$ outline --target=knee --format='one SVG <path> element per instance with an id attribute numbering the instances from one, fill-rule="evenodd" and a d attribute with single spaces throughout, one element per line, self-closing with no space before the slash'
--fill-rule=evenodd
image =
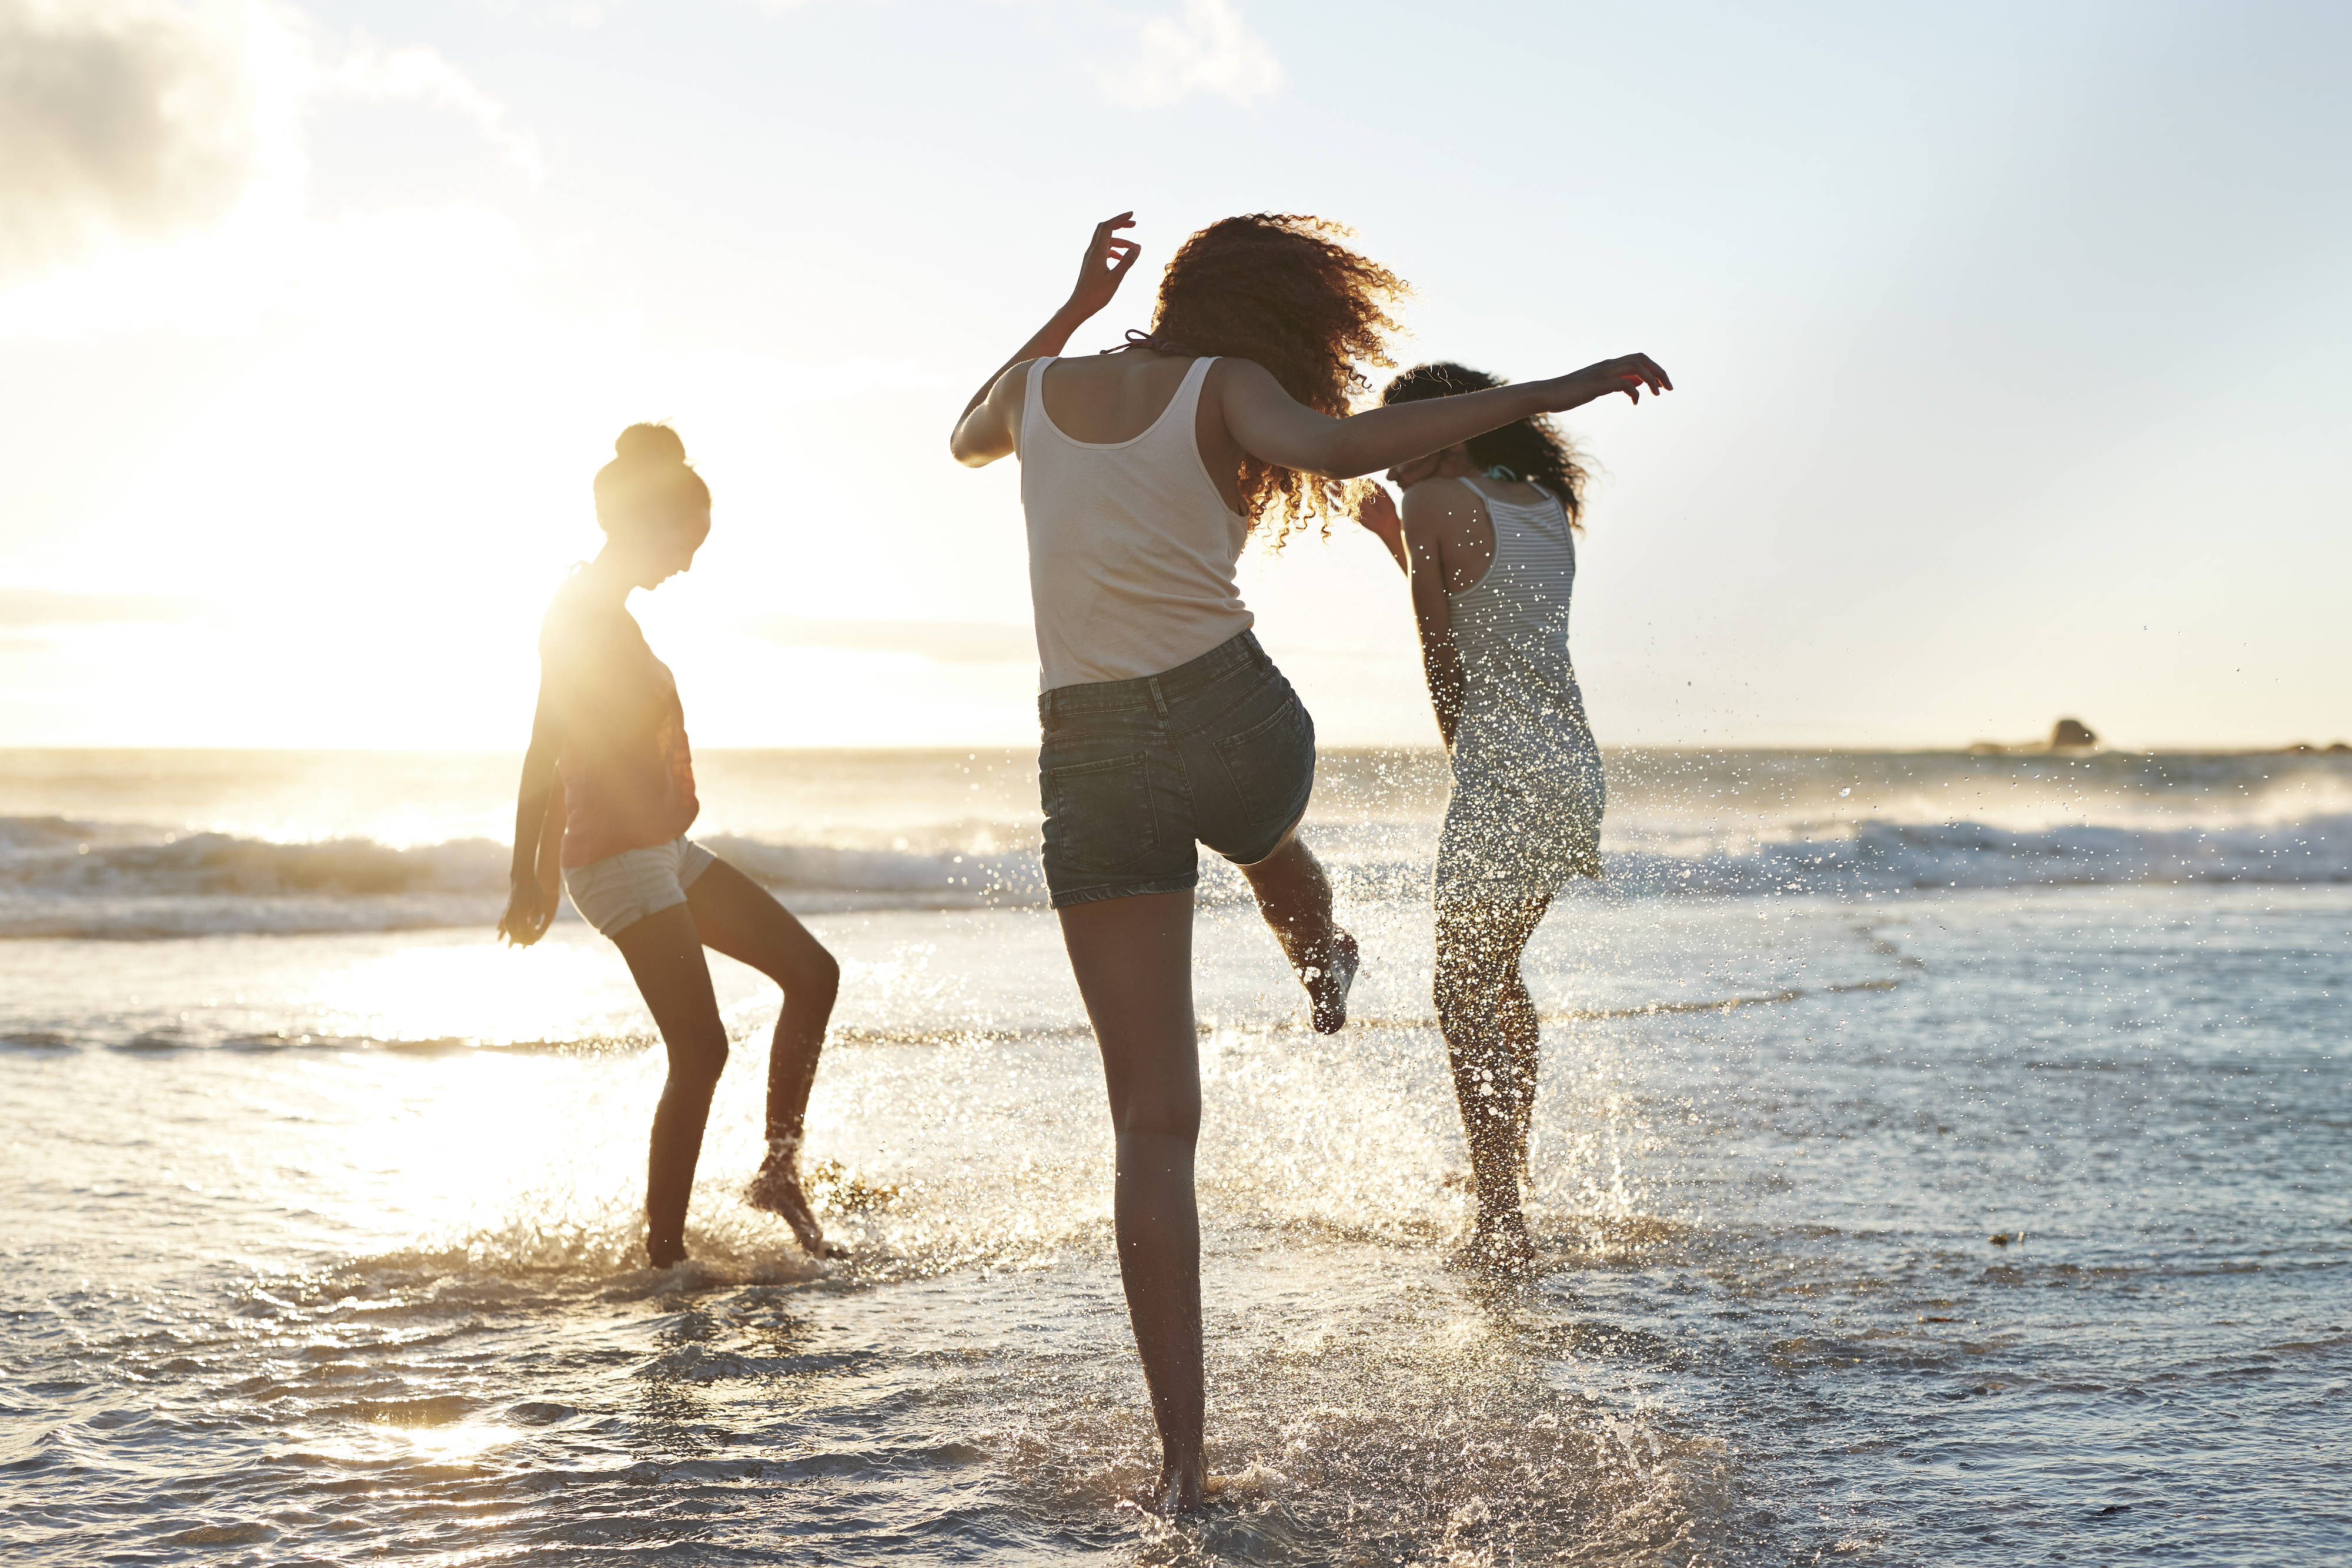
<path id="1" fill-rule="evenodd" d="M 839 962 L 828 952 L 820 951 L 803 981 L 812 1000 L 820 1001 L 829 1008 L 837 997 L 841 977 Z"/>
<path id="2" fill-rule="evenodd" d="M 680 1042 L 671 1051 L 667 1079 L 672 1086 L 707 1094 L 716 1088 L 729 1059 L 730 1046 L 722 1031 Z"/>
<path id="3" fill-rule="evenodd" d="M 813 956 L 779 968 L 772 977 L 789 999 L 829 1010 L 837 998 L 841 977 L 840 963 L 828 952 L 819 949 Z"/>
<path id="4" fill-rule="evenodd" d="M 1480 1022 L 1492 1009 L 1498 998 L 1491 994 L 1494 988 L 1473 965 L 1463 963 L 1450 964 L 1440 961 L 1433 988 L 1433 1000 L 1441 1029 L 1450 1036 Z"/>
<path id="5" fill-rule="evenodd" d="M 1116 1130 L 1120 1142 L 1140 1139 L 1171 1140 L 1189 1145 L 1197 1143 L 1201 1122 L 1201 1107 L 1198 1096 L 1181 1096 L 1123 1106 L 1115 1114 Z"/>

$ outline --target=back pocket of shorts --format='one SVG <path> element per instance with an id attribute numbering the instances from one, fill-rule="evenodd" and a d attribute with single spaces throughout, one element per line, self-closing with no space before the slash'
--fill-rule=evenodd
<path id="1" fill-rule="evenodd" d="M 1263 823 L 1300 809 L 1311 784 L 1315 757 L 1314 727 L 1310 716 L 1293 693 L 1285 692 L 1284 699 L 1272 714 L 1247 728 L 1216 742 L 1215 749 L 1251 822 Z"/>
<path id="2" fill-rule="evenodd" d="M 1157 846 L 1158 837 L 1145 755 L 1136 754 L 1046 769 L 1043 792 L 1045 815 L 1044 836 L 1049 856 L 1075 869 L 1114 871 L 1145 856 Z"/>

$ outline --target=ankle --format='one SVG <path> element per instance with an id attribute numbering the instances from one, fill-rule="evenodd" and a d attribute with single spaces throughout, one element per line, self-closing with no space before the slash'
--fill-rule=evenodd
<path id="1" fill-rule="evenodd" d="M 1163 1448 L 1161 1483 L 1164 1488 L 1173 1482 L 1187 1479 L 1197 1480 L 1205 1476 L 1205 1460 L 1203 1452 L 1195 1449 L 1188 1457 L 1181 1458 L 1169 1453 Z"/>
<path id="2" fill-rule="evenodd" d="M 1294 956 L 1297 967 L 1318 977 L 1330 973 L 1354 946 L 1354 939 L 1349 932 L 1334 925 L 1329 927 L 1328 936 L 1318 944 L 1302 944 Z"/>

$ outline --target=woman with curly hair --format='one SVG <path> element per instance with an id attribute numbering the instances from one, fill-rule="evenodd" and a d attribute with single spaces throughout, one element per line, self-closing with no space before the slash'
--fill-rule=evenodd
<path id="1" fill-rule="evenodd" d="M 1528 1270 L 1535 1259 L 1520 1212 L 1539 1056 L 1538 1018 L 1520 969 L 1521 954 L 1558 889 L 1576 875 L 1600 876 L 1596 845 L 1605 794 L 1602 768 L 1568 650 L 1568 623 L 1585 475 L 1570 445 L 1548 419 L 1534 414 L 1394 466 L 1386 476 L 1404 491 L 1402 514 L 1379 489 L 1368 497 L 1358 519 L 1388 547 L 1410 580 L 1428 687 L 1454 777 L 1434 873 L 1436 950 L 1434 999 L 1465 1132 L 1479 1212 L 1468 1258 L 1484 1271 L 1507 1274 Z M 1398 410 L 1504 388 L 1500 379 L 1452 363 L 1415 366 L 1384 389 L 1382 404 Z"/>
<path id="2" fill-rule="evenodd" d="M 1338 242 L 1344 231 L 1316 218 L 1259 214 L 1225 219 L 1188 238 L 1165 268 L 1151 329 L 1102 357 L 1058 359 L 1076 329 L 1108 304 L 1139 253 L 1127 213 L 1097 225 L 1070 298 L 971 399 L 951 435 L 951 452 L 971 467 L 1019 454 L 1041 674 L 1040 780 L 1047 886 L 1103 1059 L 1117 1145 L 1115 1227 L 1122 1278 L 1162 1446 L 1160 1504 L 1189 1509 L 1203 1498 L 1203 1379 L 1194 1162 L 1201 1102 L 1190 964 L 1198 842 L 1238 865 L 1308 996 L 1317 1030 L 1342 1029 L 1357 946 L 1333 921 L 1328 881 L 1297 833 L 1314 780 L 1313 722 L 1256 641 L 1234 582 L 1238 556 L 1254 528 L 1279 538 L 1312 518 L 1342 515 L 1360 488 L 1347 482 L 1522 418 L 1667 382 L 1639 354 L 1549 381 L 1349 415 L 1349 397 L 1367 386 L 1352 361 L 1381 362 L 1398 278 Z"/>

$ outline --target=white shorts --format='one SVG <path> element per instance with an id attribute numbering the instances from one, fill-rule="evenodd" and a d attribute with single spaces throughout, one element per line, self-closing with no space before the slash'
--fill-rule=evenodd
<path id="1" fill-rule="evenodd" d="M 628 851 L 562 871 L 563 883 L 578 914 L 604 936 L 611 936 L 647 915 L 688 902 L 686 891 L 717 859 L 711 852 L 682 836 L 669 843 Z"/>

